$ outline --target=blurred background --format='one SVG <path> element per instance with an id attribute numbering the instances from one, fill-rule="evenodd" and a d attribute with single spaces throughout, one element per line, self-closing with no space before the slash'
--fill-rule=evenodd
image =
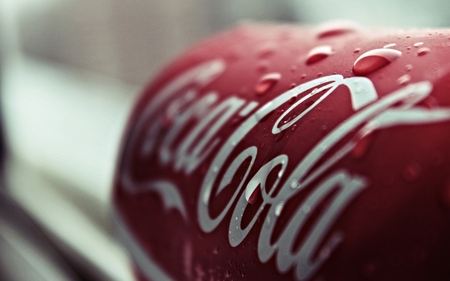
<path id="1" fill-rule="evenodd" d="M 133 280 L 128 256 L 115 237 L 110 217 L 110 191 L 116 156 L 126 119 L 137 96 L 144 85 L 165 63 L 192 44 L 216 32 L 233 26 L 244 20 L 289 22 L 304 24 L 315 24 L 334 19 L 352 19 L 365 26 L 406 27 L 450 27 L 450 1 L 444 0 L 413 1 L 407 0 L 348 1 L 320 0 L 163 0 L 0 0 L 0 71 L 1 125 L 0 152 L 2 161 L 0 183 L 0 280 Z"/>

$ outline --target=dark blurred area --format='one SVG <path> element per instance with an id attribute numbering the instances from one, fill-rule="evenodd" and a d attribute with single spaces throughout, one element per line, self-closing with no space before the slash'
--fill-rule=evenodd
<path id="1" fill-rule="evenodd" d="M 302 24 L 316 24 L 333 19 L 350 19 L 366 26 L 401 27 L 450 27 L 450 2 L 445 0 L 414 1 L 397 1 L 267 0 L 231 1 L 183 0 L 151 1 L 89 0 L 0 0 L 0 160 L 0 280 L 132 280 L 129 258 L 117 240 L 110 219 L 110 191 L 116 157 L 125 123 L 134 101 L 146 82 L 168 61 L 192 44 L 217 32 L 236 25 L 243 21 L 272 21 Z"/>

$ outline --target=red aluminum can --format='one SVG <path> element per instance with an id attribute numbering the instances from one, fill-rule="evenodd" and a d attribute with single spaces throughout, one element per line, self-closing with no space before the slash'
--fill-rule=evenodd
<path id="1" fill-rule="evenodd" d="M 450 280 L 450 30 L 390 30 L 361 28 L 355 25 L 336 23 L 315 28 L 291 25 L 245 24 L 203 42 L 184 53 L 160 73 L 141 95 L 130 116 L 116 170 L 113 193 L 114 217 L 122 240 L 131 252 L 138 280 L 294 280 L 298 281 L 377 280 Z"/>

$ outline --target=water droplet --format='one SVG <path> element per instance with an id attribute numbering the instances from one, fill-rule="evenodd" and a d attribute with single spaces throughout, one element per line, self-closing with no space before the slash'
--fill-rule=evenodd
<path id="1" fill-rule="evenodd" d="M 361 50 L 361 48 L 354 48 L 356 49 L 352 52 L 356 53 L 359 53 Z"/>
<path id="2" fill-rule="evenodd" d="M 284 201 L 282 201 L 278 203 L 275 207 L 275 211 L 274 211 L 276 216 L 280 216 L 281 213 L 284 207 L 284 203 L 285 205 Z"/>
<path id="3" fill-rule="evenodd" d="M 261 149 L 265 147 L 263 146 L 266 144 L 262 143 L 260 147 Z"/>
<path id="4" fill-rule="evenodd" d="M 214 167 L 213 168 L 213 172 L 217 173 L 218 171 L 218 167 L 216 166 Z"/>
<path id="5" fill-rule="evenodd" d="M 401 56 L 402 53 L 400 51 L 392 49 L 376 49 L 367 52 L 360 56 L 355 62 L 353 66 L 353 72 L 357 75 L 366 75 L 371 73 L 385 66 Z"/>
<path id="6" fill-rule="evenodd" d="M 213 251 L 213 254 L 217 254 L 215 255 L 219 254 L 220 251 L 220 247 L 215 247 Z"/>
<path id="7" fill-rule="evenodd" d="M 292 73 L 296 72 L 297 68 L 295 65 L 291 66 L 290 72 L 291 71 Z"/>
<path id="8" fill-rule="evenodd" d="M 413 69 L 413 65 L 409 64 L 408 63 L 405 67 L 405 70 L 408 72 L 412 70 Z"/>
<path id="9" fill-rule="evenodd" d="M 359 25 L 355 22 L 347 20 L 336 20 L 332 21 L 326 22 L 318 26 L 317 31 L 317 36 L 318 38 L 322 38 L 332 36 L 341 35 L 346 33 L 353 32 L 359 29 Z"/>
<path id="10" fill-rule="evenodd" d="M 293 132 L 296 128 L 297 126 L 295 123 L 294 125 L 292 125 L 291 129 Z"/>
<path id="11" fill-rule="evenodd" d="M 280 141 L 284 136 L 285 132 L 284 130 L 282 131 L 276 135 L 275 139 L 275 143 L 276 142 Z"/>
<path id="12" fill-rule="evenodd" d="M 278 176 L 277 174 L 278 178 L 281 178 L 283 175 L 283 171 L 281 171 L 283 170 L 279 171 Z"/>
<path id="13" fill-rule="evenodd" d="M 312 64 L 317 62 L 333 54 L 331 46 L 327 45 L 323 45 L 314 48 L 308 53 L 307 57 L 306 64 Z"/>
<path id="14" fill-rule="evenodd" d="M 415 43 L 413 46 L 417 48 L 418 47 L 423 45 L 425 43 L 421 42 L 417 42 L 419 43 Z"/>
<path id="15" fill-rule="evenodd" d="M 352 156 L 355 158 L 359 158 L 364 155 L 367 151 L 373 139 L 373 132 L 379 127 L 374 123 L 369 123 L 366 125 L 361 129 L 360 130 L 355 137 L 356 141 L 356 144 L 352 151 Z"/>
<path id="16" fill-rule="evenodd" d="M 391 48 L 396 46 L 396 44 L 394 43 L 390 43 L 392 44 L 388 44 L 384 46 L 382 47 L 384 48 Z"/>
<path id="17" fill-rule="evenodd" d="M 294 96 L 293 96 L 289 99 L 288 103 L 291 104 L 292 104 L 296 101 L 297 97 L 296 95 Z"/>
<path id="18" fill-rule="evenodd" d="M 424 47 L 417 50 L 417 55 L 419 56 L 423 56 L 429 53 L 430 51 L 430 49 L 426 47 Z"/>
<path id="19" fill-rule="evenodd" d="M 244 195 L 247 202 L 251 204 L 255 203 L 257 199 L 260 192 L 260 188 L 257 187 L 260 185 L 248 185 L 246 189 L 245 190 L 245 195 Z"/>
<path id="20" fill-rule="evenodd" d="M 256 66 L 256 70 L 261 73 L 262 73 L 267 71 L 269 67 L 269 62 L 266 60 L 262 60 L 258 62 Z"/>
<path id="21" fill-rule="evenodd" d="M 406 38 L 410 38 L 410 35 L 407 35 Z"/>
<path id="22" fill-rule="evenodd" d="M 352 156 L 355 158 L 359 158 L 364 155 L 367 151 L 369 147 L 373 137 L 372 134 L 368 134 L 370 135 L 365 136 L 359 140 L 355 147 L 353 148 L 352 152 Z"/>
<path id="23" fill-rule="evenodd" d="M 289 89 L 294 89 L 292 88 L 296 87 L 296 83 L 291 83 L 291 86 L 290 84 Z"/>
<path id="24" fill-rule="evenodd" d="M 415 180 L 420 176 L 421 172 L 421 168 L 419 164 L 415 162 L 412 162 L 410 163 L 404 167 L 401 173 L 404 180 L 410 182 Z"/>
<path id="25" fill-rule="evenodd" d="M 255 90 L 256 94 L 260 95 L 264 94 L 270 90 L 281 78 L 281 74 L 279 73 L 271 73 L 264 75 L 257 84 L 256 83 Z"/>
<path id="26" fill-rule="evenodd" d="M 318 73 L 318 77 L 320 77 L 324 74 L 321 72 L 320 72 Z"/>
<path id="27" fill-rule="evenodd" d="M 408 83 L 409 81 L 410 83 L 411 77 L 409 74 L 406 74 L 402 76 L 397 79 L 397 84 L 404 85 Z"/>
<path id="28" fill-rule="evenodd" d="M 290 186 L 292 189 L 296 189 L 298 186 L 299 185 L 297 180 L 295 179 L 293 180 L 292 181 L 290 185 Z"/>
<path id="29" fill-rule="evenodd" d="M 306 78 L 306 74 L 302 74 L 301 79 L 302 79 Z"/>
<path id="30" fill-rule="evenodd" d="M 258 53 L 258 57 L 261 58 L 266 58 L 272 55 L 275 51 L 277 47 L 276 43 L 274 42 L 266 42 L 259 48 Z"/>

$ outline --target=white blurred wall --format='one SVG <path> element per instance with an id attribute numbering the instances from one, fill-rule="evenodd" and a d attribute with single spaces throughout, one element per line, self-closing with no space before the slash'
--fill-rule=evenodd
<path id="1" fill-rule="evenodd" d="M 251 1 L 167 0 L 128 1 L 116 0 L 59 0 L 43 9 L 42 6 L 37 14 L 33 9 L 21 9 L 18 14 L 20 36 L 23 40 L 23 48 L 26 53 L 53 60 L 114 77 L 127 82 L 141 84 L 148 80 L 150 76 L 165 63 L 188 46 L 213 33 L 230 26 L 241 19 L 246 18 L 273 20 L 295 20 L 295 14 L 290 0 L 268 1 Z"/>
<path id="2" fill-rule="evenodd" d="M 314 24 L 333 18 L 344 18 L 354 20 L 365 26 L 400 27 L 408 28 L 415 27 L 450 27 L 450 1 L 444 0 L 364 0 L 360 1 L 354 0 L 343 0 L 338 1 L 332 0 L 298 0 L 293 1 L 298 18 L 300 18 L 306 22 Z"/>

